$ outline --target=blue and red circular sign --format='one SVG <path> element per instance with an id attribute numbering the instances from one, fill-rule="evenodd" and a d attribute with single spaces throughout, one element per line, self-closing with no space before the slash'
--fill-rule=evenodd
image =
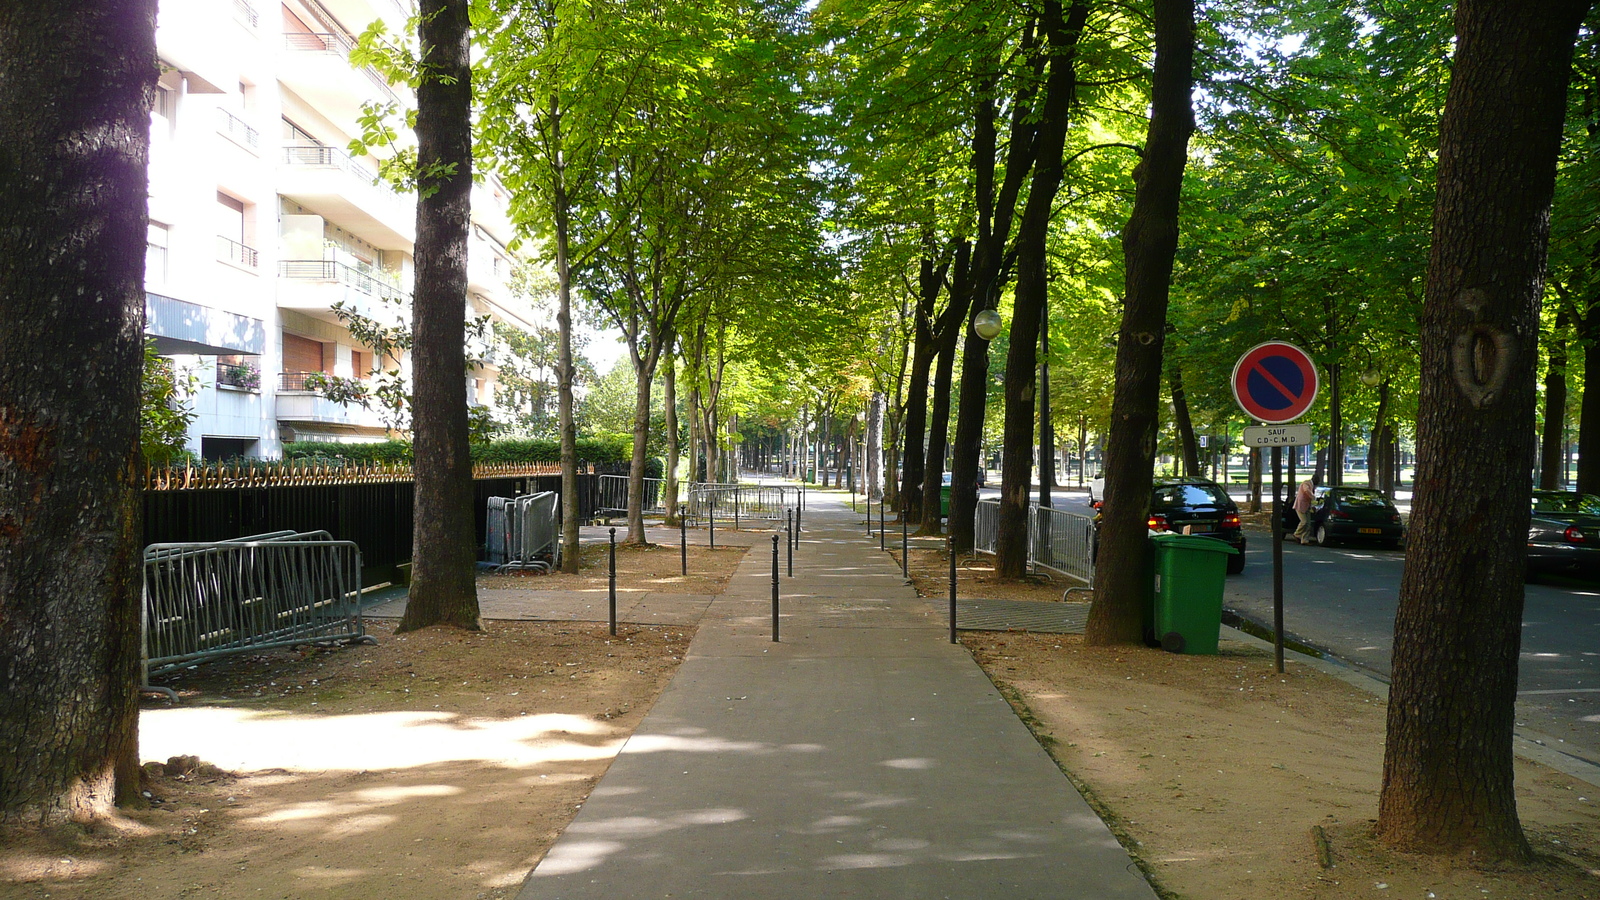
<path id="1" fill-rule="evenodd" d="M 1298 347 L 1286 342 L 1265 342 L 1246 352 L 1236 364 L 1231 381 L 1234 394 L 1239 405 L 1248 415 L 1266 424 L 1280 424 L 1293 421 L 1308 411 L 1316 399 L 1319 383 L 1317 370 L 1309 355 Z"/>

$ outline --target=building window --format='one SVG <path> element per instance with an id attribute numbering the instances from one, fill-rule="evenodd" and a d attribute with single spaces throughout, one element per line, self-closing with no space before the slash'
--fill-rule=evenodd
<path id="1" fill-rule="evenodd" d="M 244 202 L 219 191 L 217 195 L 219 257 L 233 264 L 253 269 L 258 266 L 258 251 L 250 245 L 248 230 L 249 222 Z"/>
<path id="2" fill-rule="evenodd" d="M 169 244 L 169 229 L 167 225 L 151 221 L 147 225 L 147 246 L 145 280 L 147 285 L 157 286 L 164 285 L 167 279 Z"/>
<path id="3" fill-rule="evenodd" d="M 287 143 L 304 144 L 322 146 L 322 142 L 285 117 L 282 121 L 283 125 L 283 138 Z"/>
<path id="4" fill-rule="evenodd" d="M 306 375 L 313 373 L 324 373 L 328 372 L 323 344 L 315 340 L 284 332 L 282 336 L 282 371 L 279 390 L 306 390 Z"/>

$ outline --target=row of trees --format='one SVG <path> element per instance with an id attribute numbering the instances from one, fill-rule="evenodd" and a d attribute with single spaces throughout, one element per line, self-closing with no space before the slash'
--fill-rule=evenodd
<path id="1" fill-rule="evenodd" d="M 1567 90 L 1587 0 L 1517 5 L 1461 0 L 1453 23 L 1435 0 L 1350 5 L 1169 0 L 1119 6 L 1086 0 L 983 0 L 954 7 L 830 0 L 809 11 L 799 3 L 641 5 L 627 0 L 424 0 L 412 52 L 384 57 L 386 71 L 417 86 L 416 155 L 404 158 L 419 197 L 413 348 L 418 551 L 404 629 L 440 623 L 476 629 L 463 347 L 467 191 L 474 165 L 493 167 L 513 191 L 515 218 L 555 273 L 557 421 L 566 473 L 575 472 L 573 317 L 590 314 L 623 334 L 633 374 L 633 478 L 642 480 L 659 388 L 670 480 L 686 454 L 714 474 L 734 434 L 793 428 L 885 447 L 903 512 L 936 529 L 936 492 L 947 447 L 952 457 L 952 542 L 969 548 L 979 454 L 986 427 L 1004 450 L 999 571 L 1021 575 L 1041 343 L 1057 349 L 1053 408 L 1083 434 L 1094 420 L 1106 443 L 1107 501 L 1089 640 L 1136 642 L 1144 514 L 1164 392 L 1191 447 L 1189 420 L 1227 408 L 1220 377 L 1241 348 L 1265 336 L 1294 338 L 1319 354 L 1331 386 L 1321 414 L 1337 443 L 1351 414 L 1368 416 L 1381 447 L 1413 419 L 1419 456 L 1412 551 L 1402 592 L 1380 829 L 1395 846 L 1526 859 L 1509 778 L 1525 486 L 1531 472 L 1540 327 L 1550 333 L 1547 401 L 1588 355 L 1594 254 L 1592 153 L 1570 153 L 1594 142 L 1594 33 L 1585 30 L 1578 91 Z M 130 475 L 136 451 L 146 111 L 155 77 L 152 0 L 86 0 L 0 16 L 0 169 L 0 697 L 0 752 L 20 761 L 0 774 L 0 823 L 96 817 L 133 786 L 137 512 Z M 62 353 L 83 363 L 76 381 L 41 376 Z M 996 310 L 1009 322 L 992 346 L 972 326 Z M 1543 272 L 1552 233 L 1559 267 L 1546 305 Z M 565 559 L 577 564 L 577 514 L 568 508 Z M 644 540 L 636 482 L 628 538 Z M 1346 389 L 1371 372 L 1372 391 Z"/>

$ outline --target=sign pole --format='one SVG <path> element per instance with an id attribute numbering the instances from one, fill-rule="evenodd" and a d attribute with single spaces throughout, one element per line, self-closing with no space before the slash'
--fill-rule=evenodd
<path id="1" fill-rule="evenodd" d="M 1273 581 L 1274 637 L 1276 672 L 1284 673 L 1283 606 L 1283 503 L 1281 488 L 1282 464 L 1282 446 L 1272 446 L 1273 487 L 1272 531 L 1273 537 Z"/>
<path id="2" fill-rule="evenodd" d="M 1239 358 L 1233 371 L 1231 386 L 1236 400 L 1245 412 L 1263 424 L 1259 427 L 1246 427 L 1244 435 L 1246 443 L 1255 446 L 1271 446 L 1273 453 L 1273 508 L 1272 512 L 1274 639 L 1276 671 L 1284 672 L 1283 545 L 1282 447 L 1309 444 L 1313 441 L 1310 426 L 1290 424 L 1308 411 L 1316 399 L 1320 380 L 1314 361 L 1303 349 L 1283 342 L 1268 341 L 1252 348 Z M 1290 491 L 1295 490 L 1292 457 Z"/>

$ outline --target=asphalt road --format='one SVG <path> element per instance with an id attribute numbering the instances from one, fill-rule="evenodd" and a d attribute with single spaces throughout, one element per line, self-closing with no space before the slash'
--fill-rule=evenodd
<path id="1" fill-rule="evenodd" d="M 1521 733 L 1600 766 L 1600 585 L 1571 582 L 1527 584 L 1519 678 L 1518 723 Z M 1284 550 L 1285 635 L 1387 679 L 1390 671 L 1394 620 L 1404 552 L 1350 547 L 1328 548 L 1285 543 Z M 1273 617 L 1270 534 L 1250 532 L 1249 562 L 1244 573 L 1227 578 L 1225 606 L 1245 618 L 1270 627 Z"/>
<path id="2" fill-rule="evenodd" d="M 1527 585 L 1519 676 L 1518 733 L 1595 765 L 1600 765 L 1600 585 L 1567 579 Z M 1285 636 L 1388 681 L 1390 671 L 1394 620 L 1404 559 L 1403 551 L 1347 547 L 1326 548 L 1284 543 Z M 1270 630 L 1273 619 L 1270 533 L 1250 530 L 1247 567 L 1242 574 L 1226 578 L 1225 608 Z M 1092 513 L 1085 493 L 1076 489 L 1056 490 L 1052 505 L 1075 512 Z M 1409 492 L 1397 497 L 1402 514 L 1409 511 Z M 992 486 L 980 494 L 997 498 L 998 490 Z"/>

